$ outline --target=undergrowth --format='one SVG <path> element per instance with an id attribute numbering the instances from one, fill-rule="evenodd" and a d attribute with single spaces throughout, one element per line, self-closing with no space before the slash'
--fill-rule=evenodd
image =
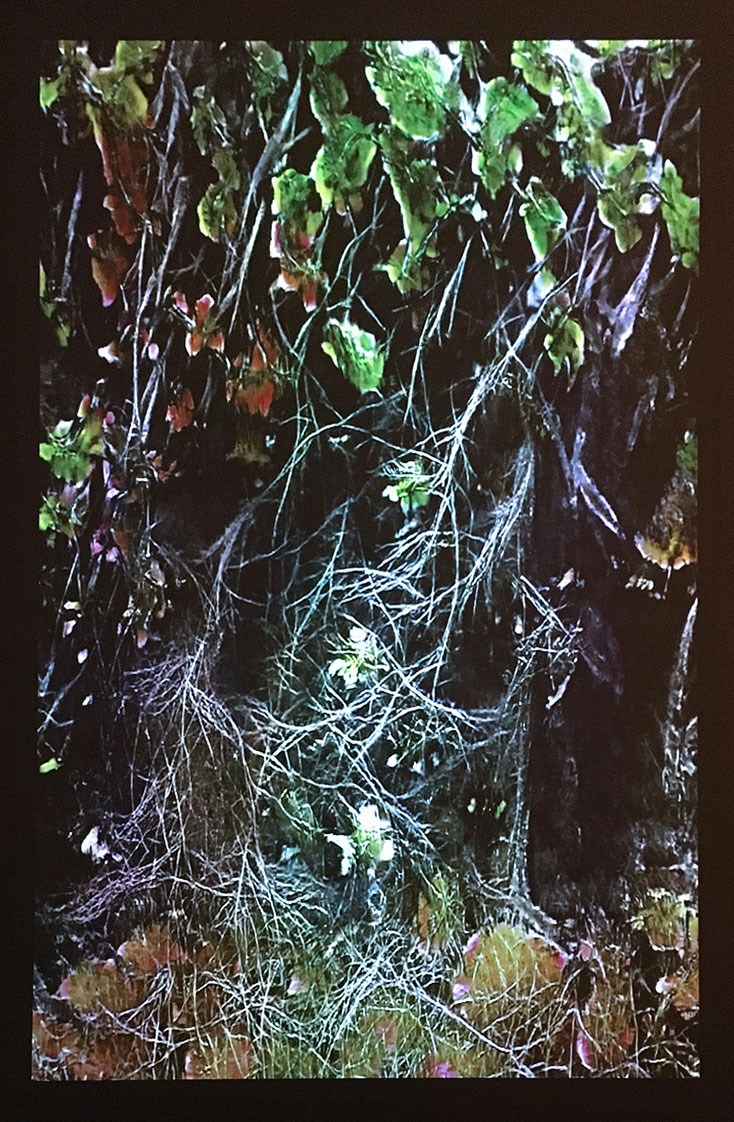
<path id="1" fill-rule="evenodd" d="M 562 431 L 562 409 L 594 346 L 591 295 L 619 248 L 586 180 L 572 197 L 570 181 L 583 165 L 595 190 L 616 191 L 632 247 L 647 217 L 632 184 L 661 179 L 650 153 L 639 155 L 642 179 L 627 181 L 584 131 L 548 133 L 550 180 L 569 213 L 518 162 L 520 127 L 532 165 L 533 96 L 519 126 L 512 113 L 496 138 L 500 163 L 482 184 L 467 171 L 478 134 L 487 160 L 490 131 L 473 84 L 486 43 L 456 54 L 452 95 L 434 118 L 466 149 L 461 161 L 442 148 L 442 164 L 412 117 L 388 43 L 364 45 L 379 105 L 393 113 L 389 134 L 378 107 L 337 129 L 331 116 L 349 67 L 299 43 L 285 56 L 266 44 L 223 45 L 203 86 L 188 90 L 187 46 L 145 43 L 131 55 L 119 50 L 110 73 L 86 62 L 85 48 L 62 41 L 55 90 L 41 95 L 64 116 L 95 87 L 86 111 L 109 174 L 106 206 L 125 247 L 90 240 L 94 279 L 106 307 L 123 307 L 107 356 L 125 389 L 110 413 L 112 375 L 98 382 L 73 426 L 52 432 L 41 454 L 66 484 L 41 513 L 54 553 L 47 576 L 48 646 L 42 684 L 41 772 L 64 767 L 62 681 L 71 651 L 95 668 L 94 698 L 120 715 L 130 773 L 129 803 L 87 847 L 97 871 L 63 901 L 44 903 L 41 923 L 67 932 L 83 956 L 67 963 L 56 995 L 38 983 L 34 1019 L 35 1079 L 539 1077 L 696 1075 L 697 948 L 688 936 L 653 942 L 640 899 L 637 929 L 566 933 L 531 900 L 527 869 L 531 709 L 539 694 L 553 719 L 586 647 L 574 569 L 542 581 L 532 557 L 539 445 L 557 450 L 571 505 L 609 529 L 617 516 Z M 325 146 L 316 164 L 347 176 L 339 188 L 319 170 L 317 193 L 297 157 L 307 85 L 319 67 L 318 116 Z M 672 169 L 664 214 L 687 269 L 697 264 L 697 210 Z M 524 44 L 516 70 L 543 99 L 551 82 L 583 82 L 576 57 L 557 62 Z M 270 253 L 281 272 L 269 288 L 259 280 L 269 207 L 273 213 Z M 425 98 L 443 89 L 447 58 L 431 46 Z M 56 269 L 59 293 L 68 293 L 80 261 L 71 248 Z M 203 179 L 191 136 L 210 176 L 192 223 L 191 184 Z M 229 84 L 233 73 L 250 85 L 251 103 L 240 105 Z M 619 48 L 617 78 L 644 64 Z M 675 81 L 660 94 L 670 113 L 684 88 Z M 692 916 L 675 893 L 664 904 Z"/>

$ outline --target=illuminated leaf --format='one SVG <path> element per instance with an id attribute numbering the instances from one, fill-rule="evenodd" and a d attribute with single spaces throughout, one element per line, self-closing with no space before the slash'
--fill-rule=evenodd
<path id="1" fill-rule="evenodd" d="M 189 388 L 185 388 L 182 392 L 177 401 L 172 402 L 168 407 L 166 417 L 170 424 L 170 428 L 172 432 L 178 432 L 191 424 L 193 417 L 195 407 L 193 397 Z"/>
<path id="2" fill-rule="evenodd" d="M 335 72 L 325 67 L 316 67 L 312 76 L 309 98 L 312 111 L 321 124 L 323 129 L 327 130 L 337 124 L 340 115 L 346 107 L 348 100 L 348 94 L 343 82 Z"/>
<path id="3" fill-rule="evenodd" d="M 338 58 L 348 46 L 348 41 L 310 41 L 308 45 L 316 63 L 320 66 L 327 66 Z"/>
<path id="4" fill-rule="evenodd" d="M 521 204 L 520 212 L 524 219 L 526 230 L 536 261 L 541 261 L 545 259 L 557 243 L 561 234 L 566 229 L 567 216 L 555 197 L 548 191 L 539 179 L 532 177 L 528 184 L 526 201 Z"/>
<path id="5" fill-rule="evenodd" d="M 253 95 L 258 105 L 262 107 L 288 79 L 288 74 L 282 54 L 265 41 L 249 41 L 248 46 L 252 64 L 250 71 Z"/>
<path id="6" fill-rule="evenodd" d="M 119 40 L 116 45 L 114 59 L 114 66 L 119 70 L 131 69 L 154 61 L 165 45 L 162 40 Z"/>
<path id="7" fill-rule="evenodd" d="M 414 146 L 395 130 L 385 130 L 381 136 L 383 158 L 391 183 L 396 200 L 400 205 L 405 233 L 411 257 L 435 256 L 435 239 L 432 235 L 437 222 L 439 205 L 443 200 L 443 187 L 436 165 L 431 161 L 413 156 Z"/>
<path id="8" fill-rule="evenodd" d="M 452 80 L 453 64 L 447 56 L 442 55 L 432 43 L 380 41 L 372 44 L 369 52 L 370 62 L 365 71 L 379 102 L 389 111 L 392 122 L 408 136 L 417 139 L 427 139 L 445 132 L 447 109 L 458 104 L 458 89 Z"/>
<path id="9" fill-rule="evenodd" d="M 584 331 L 578 322 L 567 315 L 561 315 L 554 323 L 544 339 L 544 346 L 550 358 L 556 374 L 565 366 L 569 374 L 569 388 L 573 383 L 576 374 L 584 360 Z"/>
<path id="10" fill-rule="evenodd" d="M 322 349 L 360 392 L 376 389 L 381 383 L 386 353 L 378 345 L 374 336 L 348 321 L 340 322 L 333 319 L 327 322 L 325 329 L 326 340 L 322 344 Z"/>
<path id="11" fill-rule="evenodd" d="M 40 104 L 42 109 L 47 110 L 57 99 L 61 91 L 61 79 L 59 78 L 49 80 L 42 77 L 40 80 Z"/>
<path id="12" fill-rule="evenodd" d="M 324 207 L 334 203 L 337 212 L 343 214 L 354 199 L 358 201 L 361 208 L 361 198 L 357 192 L 364 185 L 377 148 L 371 134 L 371 129 L 351 114 L 345 114 L 331 122 L 322 147 L 317 154 L 310 173 Z"/>
<path id="13" fill-rule="evenodd" d="M 91 263 L 93 277 L 102 295 L 103 307 L 109 307 L 116 299 L 129 267 L 128 259 L 123 250 L 124 242 L 113 230 L 105 230 L 88 236 L 87 242 L 92 252 Z"/>
<path id="14" fill-rule="evenodd" d="M 680 259 L 682 265 L 697 274 L 699 250 L 700 198 L 689 196 L 682 191 L 682 180 L 671 160 L 666 160 L 660 184 L 661 198 L 661 212 L 667 226 L 673 255 Z"/>

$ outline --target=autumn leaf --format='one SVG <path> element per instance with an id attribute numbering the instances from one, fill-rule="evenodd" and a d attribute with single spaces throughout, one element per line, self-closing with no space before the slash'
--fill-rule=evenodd
<path id="1" fill-rule="evenodd" d="M 109 307 L 115 301 L 129 268 L 129 263 L 123 249 L 125 243 L 114 230 L 106 230 L 91 234 L 87 238 L 88 246 L 92 252 L 91 263 L 93 277 L 102 295 L 103 307 Z"/>
<path id="2" fill-rule="evenodd" d="M 170 424 L 170 430 L 173 432 L 178 432 L 191 424 L 195 408 L 193 396 L 189 388 L 184 388 L 177 401 L 170 403 L 166 414 L 166 418 Z"/>

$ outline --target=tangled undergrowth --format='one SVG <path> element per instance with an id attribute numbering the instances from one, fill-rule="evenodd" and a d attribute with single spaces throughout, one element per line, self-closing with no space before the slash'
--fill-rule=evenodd
<path id="1" fill-rule="evenodd" d="M 698 977 L 695 854 L 696 731 L 693 656 L 697 439 L 688 383 L 695 352 L 698 255 L 697 44 L 687 41 L 515 41 L 507 60 L 489 43 L 62 42 L 46 45 L 41 95 L 47 212 L 40 273 L 45 342 L 40 456 L 49 469 L 39 524 L 49 543 L 44 569 L 38 817 L 55 815 L 81 862 L 39 890 L 38 932 L 58 948 L 36 971 L 33 1070 L 35 1079 L 198 1079 L 326 1077 L 689 1077 L 697 1074 Z M 583 751 L 594 736 L 613 767 L 621 737 L 628 751 L 615 776 L 624 813 L 639 778 L 642 806 L 607 825 Z M 623 620 L 657 610 L 661 670 L 645 696 L 627 685 L 648 657 Z M 608 830 L 626 841 L 630 860 L 587 877 L 584 838 Z M 650 869 L 640 822 L 653 806 L 659 833 L 683 838 L 681 861 Z M 555 815 L 577 840 L 559 848 L 566 873 L 542 877 L 555 836 L 545 817 L 558 763 Z M 573 906 L 547 906 L 562 880 Z"/>

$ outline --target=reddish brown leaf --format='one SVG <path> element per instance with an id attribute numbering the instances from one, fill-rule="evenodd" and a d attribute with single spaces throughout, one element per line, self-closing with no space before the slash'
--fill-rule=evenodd
<path id="1" fill-rule="evenodd" d="M 110 306 L 115 300 L 129 267 L 128 261 L 123 250 L 124 242 L 112 229 L 89 235 L 87 240 L 92 253 L 91 263 L 93 276 L 102 294 L 102 302 L 105 307 Z"/>
<path id="2" fill-rule="evenodd" d="M 187 387 L 182 392 L 178 400 L 169 404 L 166 417 L 170 424 L 171 431 L 178 432 L 191 424 L 193 417 L 195 407 L 193 397 L 191 390 Z"/>

